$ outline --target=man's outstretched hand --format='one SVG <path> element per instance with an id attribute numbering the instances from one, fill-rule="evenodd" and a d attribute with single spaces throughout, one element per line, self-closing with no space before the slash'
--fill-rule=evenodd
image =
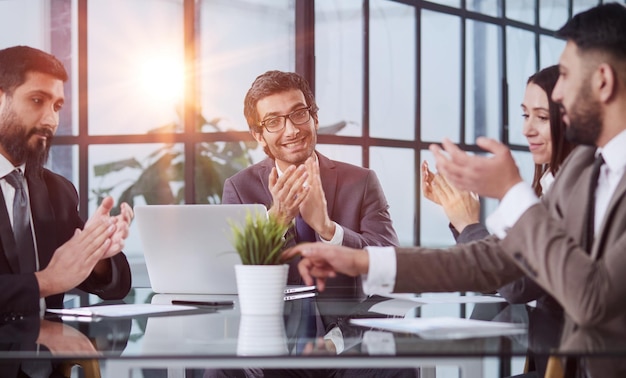
<path id="1" fill-rule="evenodd" d="M 367 251 L 317 242 L 318 243 L 303 243 L 286 250 L 282 256 L 283 261 L 288 260 L 297 255 L 301 255 L 302 259 L 298 265 L 298 269 L 306 285 L 313 285 L 315 280 L 318 290 L 322 291 L 325 289 L 326 279 L 335 277 L 337 273 L 341 273 L 351 276 L 356 276 L 367 273 L 369 269 L 369 256 Z"/>
<path id="2" fill-rule="evenodd" d="M 508 147 L 493 139 L 482 137 L 477 139 L 477 146 L 493 155 L 488 157 L 476 155 L 471 155 L 462 150 L 448 139 L 444 139 L 441 146 L 434 144 L 428 148 L 435 155 L 437 170 L 451 183 L 457 188 L 475 193 L 481 196 L 493 198 L 501 200 L 504 196 L 513 186 L 522 181 L 518 168 Z M 444 150 L 448 155 L 444 155 Z"/>

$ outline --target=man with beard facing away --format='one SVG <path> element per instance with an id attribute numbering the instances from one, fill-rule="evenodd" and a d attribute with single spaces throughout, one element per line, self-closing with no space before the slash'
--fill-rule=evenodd
<path id="1" fill-rule="evenodd" d="M 109 215 L 114 200 L 109 197 L 105 199 L 90 219 L 85 223 L 78 214 L 78 195 L 71 182 L 43 167 L 48 155 L 52 138 L 59 124 L 59 112 L 64 103 L 64 83 L 68 77 L 63 65 L 52 55 L 26 46 L 17 46 L 0 50 L 0 289 L 0 323 L 44 313 L 46 308 L 62 308 L 64 292 L 76 287 L 105 299 L 122 299 L 130 291 L 131 275 L 128 261 L 121 251 L 133 216 L 131 207 L 124 203 L 118 216 Z"/>
<path id="2" fill-rule="evenodd" d="M 301 244 L 285 252 L 285 260 L 299 254 L 304 257 L 298 266 L 306 284 L 311 284 L 316 276 L 318 288 L 323 291 L 326 280 L 339 272 L 353 276 L 362 275 L 366 293 L 417 292 L 491 291 L 524 275 L 528 276 L 559 302 L 566 315 L 565 327 L 611 327 L 623 325 L 626 320 L 626 132 L 626 7 L 616 3 L 597 6 L 575 16 L 558 31 L 557 35 L 568 40 L 558 62 L 560 75 L 551 98 L 561 106 L 567 128 L 566 136 L 570 141 L 581 144 L 573 150 L 563 164 L 550 189 L 540 200 L 529 185 L 523 182 L 509 148 L 497 141 L 482 137 L 476 143 L 491 155 L 470 155 L 448 140 L 444 140 L 443 147 L 432 145 L 429 150 L 435 155 L 438 170 L 457 188 L 500 200 L 498 208 L 486 221 L 495 236 L 442 250 L 421 247 L 399 248 L 369 247 L 365 250 L 318 244 Z M 594 171 L 600 173 L 594 181 Z"/>

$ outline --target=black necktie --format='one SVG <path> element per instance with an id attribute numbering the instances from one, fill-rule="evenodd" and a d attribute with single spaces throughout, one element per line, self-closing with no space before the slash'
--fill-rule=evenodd
<path id="1" fill-rule="evenodd" d="M 13 230 L 16 246 L 16 251 L 20 267 L 20 272 L 25 273 L 30 272 L 34 272 L 36 268 L 35 263 L 35 253 L 30 222 L 29 202 L 23 184 L 23 176 L 20 170 L 15 170 L 4 177 L 10 185 L 15 188 L 15 194 L 13 202 Z"/>
<path id="2" fill-rule="evenodd" d="M 605 161 L 600 153 L 596 158 L 593 165 L 589 185 L 586 214 L 586 227 L 583 232 L 582 239 L 582 246 L 589 254 L 591 251 L 594 239 L 595 229 L 595 195 L 601 168 Z"/>

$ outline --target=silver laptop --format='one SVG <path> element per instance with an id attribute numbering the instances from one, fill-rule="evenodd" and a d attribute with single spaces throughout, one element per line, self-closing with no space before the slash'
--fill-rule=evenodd
<path id="1" fill-rule="evenodd" d="M 134 207 L 135 219 L 142 244 L 147 269 L 152 289 L 155 293 L 174 294 L 237 294 L 234 266 L 242 262 L 232 246 L 230 222 L 243 223 L 248 212 L 267 214 L 266 206 L 258 204 L 231 205 L 147 205 Z"/>

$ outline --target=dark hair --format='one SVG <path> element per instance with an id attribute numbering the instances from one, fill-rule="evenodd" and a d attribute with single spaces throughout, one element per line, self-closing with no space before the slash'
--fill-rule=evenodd
<path id="1" fill-rule="evenodd" d="M 554 176 L 565 159 L 575 146 L 565 138 L 566 125 L 563 121 L 560 106 L 551 99 L 551 95 L 559 77 L 559 67 L 554 65 L 543 69 L 528 78 L 527 85 L 532 83 L 538 85 L 546 93 L 548 100 L 548 105 L 552 151 L 549 164 L 535 164 L 534 176 L 532 186 L 536 194 L 540 196 L 542 192 L 540 180 L 544 173 L 549 170 Z"/>
<path id="2" fill-rule="evenodd" d="M 617 3 L 608 3 L 591 8 L 584 12 L 577 14 L 562 27 L 557 31 L 556 35 L 571 41 L 575 43 L 579 50 L 595 50 L 607 52 L 622 59 L 626 58 L 626 7 Z"/>
<path id="3" fill-rule="evenodd" d="M 268 71 L 257 77 L 248 91 L 244 100 L 244 115 L 251 131 L 261 133 L 262 129 L 256 107 L 258 101 L 268 96 L 296 89 L 301 91 L 305 98 L 307 106 L 311 107 L 311 114 L 316 121 L 318 108 L 313 94 L 307 81 L 300 75 L 296 73 L 273 70 L 274 71 Z"/>
<path id="4" fill-rule="evenodd" d="M 11 94 L 13 90 L 24 83 L 28 72 L 36 72 L 48 74 L 65 82 L 69 78 L 63 65 L 57 58 L 52 55 L 37 49 L 26 46 L 15 46 L 0 50 L 0 89 L 5 92 Z"/>

